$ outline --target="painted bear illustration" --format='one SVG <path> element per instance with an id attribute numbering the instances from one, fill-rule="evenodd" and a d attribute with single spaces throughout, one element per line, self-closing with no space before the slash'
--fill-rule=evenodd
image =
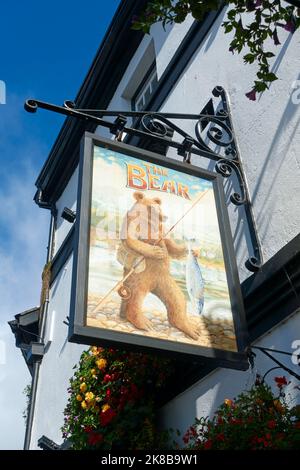
<path id="1" fill-rule="evenodd" d="M 169 323 L 180 330 L 193 339 L 198 339 L 199 331 L 189 320 L 186 310 L 186 301 L 183 292 L 170 273 L 170 258 L 183 258 L 187 253 L 186 247 L 177 243 L 170 238 L 164 237 L 164 222 L 166 218 L 163 214 L 161 208 L 161 200 L 155 197 L 150 199 L 140 192 L 134 192 L 135 202 L 124 219 L 121 231 L 121 237 L 122 241 L 117 255 L 118 259 L 124 266 L 124 278 L 135 265 L 135 271 L 125 280 L 124 285 L 130 293 L 128 298 L 123 298 L 121 303 L 120 316 L 131 322 L 136 328 L 146 330 L 152 329 L 151 321 L 144 316 L 142 309 L 144 299 L 150 293 L 156 295 L 166 307 Z"/>

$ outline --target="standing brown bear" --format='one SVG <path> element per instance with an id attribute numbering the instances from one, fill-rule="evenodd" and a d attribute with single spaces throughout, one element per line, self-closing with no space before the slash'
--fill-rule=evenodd
<path id="1" fill-rule="evenodd" d="M 194 339 L 198 339 L 199 331 L 189 320 L 186 310 L 186 301 L 183 292 L 170 274 L 170 257 L 179 259 L 185 256 L 187 252 L 186 247 L 178 244 L 169 238 L 164 237 L 164 218 L 161 208 L 161 200 L 157 198 L 146 198 L 142 192 L 135 192 L 134 197 L 136 201 L 132 208 L 127 213 L 122 225 L 121 236 L 122 241 L 117 255 L 118 259 L 124 266 L 124 278 L 133 266 L 137 266 L 133 273 L 125 280 L 124 285 L 129 293 L 128 298 L 123 298 L 121 303 L 120 316 L 127 319 L 137 328 L 145 330 L 152 329 L 151 321 L 144 316 L 142 309 L 144 299 L 150 293 L 156 295 L 166 306 L 169 323 Z"/>

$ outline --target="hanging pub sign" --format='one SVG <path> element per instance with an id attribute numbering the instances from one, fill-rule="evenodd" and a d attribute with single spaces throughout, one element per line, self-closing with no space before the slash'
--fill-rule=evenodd
<path id="1" fill-rule="evenodd" d="M 227 211 L 224 201 L 223 187 L 218 174 L 134 147 L 86 133 L 83 141 L 80 165 L 79 184 L 70 321 L 70 341 L 88 344 L 108 345 L 147 351 L 162 351 L 214 359 L 219 365 L 242 369 L 247 368 L 246 354 L 247 336 L 242 299 Z"/>

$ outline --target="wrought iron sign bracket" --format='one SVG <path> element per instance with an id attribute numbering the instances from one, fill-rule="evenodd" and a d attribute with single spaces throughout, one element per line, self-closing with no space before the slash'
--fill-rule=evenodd
<path id="1" fill-rule="evenodd" d="M 252 272 L 258 271 L 262 264 L 262 255 L 244 172 L 233 128 L 228 101 L 225 90 L 219 86 L 213 89 L 212 94 L 215 99 L 220 99 L 216 107 L 211 98 L 202 113 L 196 114 L 168 113 L 145 111 L 118 111 L 87 109 L 78 109 L 72 101 L 65 101 L 63 107 L 36 100 L 30 99 L 25 102 L 25 110 L 32 113 L 36 112 L 40 108 L 68 116 L 75 117 L 83 121 L 107 128 L 119 141 L 124 134 L 137 137 L 150 139 L 167 147 L 175 148 L 186 164 L 191 163 L 191 156 L 203 157 L 215 162 L 215 170 L 225 178 L 235 175 L 239 186 L 239 192 L 231 192 L 230 201 L 237 206 L 244 206 L 252 247 L 245 265 L 248 270 Z M 174 124 L 173 120 L 182 120 L 195 121 L 195 137 L 191 136 L 181 128 Z M 102 119 L 106 117 L 116 117 L 113 122 Z M 134 119 L 132 125 L 128 125 L 128 118 Z"/>

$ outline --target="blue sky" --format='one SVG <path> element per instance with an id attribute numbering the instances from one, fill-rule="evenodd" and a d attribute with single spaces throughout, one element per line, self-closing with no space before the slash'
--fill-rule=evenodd
<path id="1" fill-rule="evenodd" d="M 19 349 L 14 348 L 14 341 L 7 324 L 15 314 L 39 304 L 40 278 L 46 254 L 49 214 L 36 206 L 32 200 L 35 190 L 34 182 L 44 161 L 47 157 L 63 121 L 63 116 L 40 110 L 34 115 L 27 113 L 23 110 L 24 101 L 29 97 L 60 104 L 66 99 L 74 99 L 93 59 L 120 0 L 59 1 L 55 0 L 47 3 L 35 0 L 25 2 L 1 2 L 0 54 L 0 79 L 6 83 L 6 104 L 0 104 L 0 305 L 0 449 L 13 449 L 22 448 L 25 428 L 21 412 L 25 407 L 25 400 L 21 390 L 31 381 Z"/>

